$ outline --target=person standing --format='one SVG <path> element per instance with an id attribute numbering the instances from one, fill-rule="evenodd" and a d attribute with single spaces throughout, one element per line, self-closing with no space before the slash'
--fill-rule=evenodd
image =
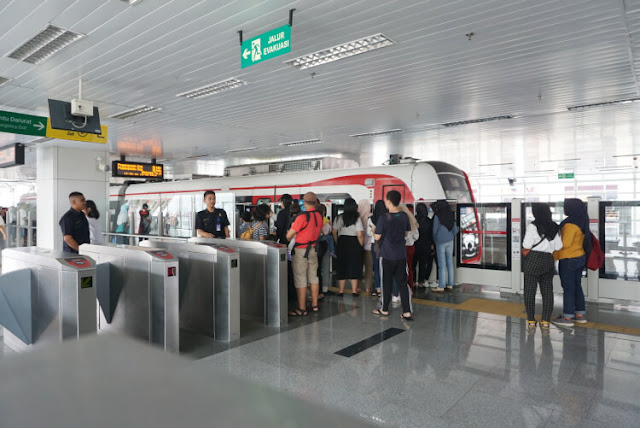
<path id="1" fill-rule="evenodd" d="M 431 274 L 433 263 L 434 246 L 433 237 L 433 221 L 429 216 L 427 207 L 423 202 L 416 205 L 416 220 L 419 226 L 419 236 L 415 243 L 415 252 L 412 267 L 414 274 L 414 279 L 416 279 L 419 286 L 428 287 L 428 281 Z"/>
<path id="2" fill-rule="evenodd" d="M 290 209 L 292 202 L 292 198 L 290 194 L 283 194 L 279 201 L 280 203 L 281 209 L 278 213 L 275 221 L 276 233 L 277 242 L 284 245 L 288 245 L 288 241 L 286 239 L 286 235 L 289 228 L 290 222 Z"/>
<path id="3" fill-rule="evenodd" d="M 551 211 L 548 205 L 543 203 L 533 203 L 532 210 L 535 220 L 527 226 L 523 243 L 523 248 L 530 251 L 524 258 L 524 297 L 527 314 L 527 323 L 531 330 L 535 331 L 536 324 L 535 315 L 535 298 L 539 282 L 543 305 L 542 317 L 540 325 L 543 330 L 549 329 L 553 307 L 553 277 L 555 273 L 555 266 L 553 256 L 553 252 L 561 249 L 563 245 L 558 226 L 552 219 Z"/>
<path id="4" fill-rule="evenodd" d="M 90 234 L 88 222 L 83 211 L 86 207 L 86 201 L 84 195 L 79 192 L 73 192 L 69 194 L 70 208 L 61 218 L 59 222 L 63 237 L 63 251 L 77 254 L 79 250 L 79 245 L 86 243 L 90 243 Z"/>
<path id="5" fill-rule="evenodd" d="M 401 315 L 402 320 L 413 321 L 409 287 L 407 283 L 407 267 L 405 238 L 411 227 L 408 216 L 400 210 L 401 195 L 398 191 L 392 190 L 387 193 L 385 200 L 385 205 L 389 213 L 378 218 L 375 231 L 374 237 L 380 244 L 380 259 L 382 282 L 382 296 L 381 307 L 372 311 L 376 315 L 388 316 L 391 299 L 392 285 L 394 278 L 399 286 L 403 313 Z"/>
<path id="6" fill-rule="evenodd" d="M 196 214 L 196 220 L 195 224 L 197 233 L 200 237 L 215 238 L 219 238 L 224 239 L 229 237 L 229 222 L 226 211 L 223 209 L 215 208 L 216 198 L 215 192 L 211 190 L 206 190 L 203 199 L 207 209 L 201 211 Z"/>
<path id="7" fill-rule="evenodd" d="M 295 236 L 296 240 L 292 264 L 298 307 L 293 311 L 289 312 L 289 316 L 302 316 L 307 314 L 306 305 L 307 288 L 310 287 L 311 291 L 312 304 L 311 308 L 313 312 L 318 312 L 319 280 L 317 274 L 318 265 L 317 252 L 317 242 L 320 235 L 323 223 L 322 216 L 316 209 L 317 196 L 312 192 L 308 192 L 303 196 L 305 211 L 297 216 L 285 238 L 290 242 Z"/>
<path id="8" fill-rule="evenodd" d="M 378 242 L 372 242 L 371 252 L 372 252 L 374 280 L 375 291 L 370 294 L 374 297 L 379 297 L 381 294 L 381 281 L 379 257 L 379 247 L 380 243 Z M 389 213 L 383 200 L 378 200 L 374 206 L 373 213 L 367 223 L 367 232 L 373 241 L 374 241 L 374 234 L 377 222 L 380 217 Z"/>
<path id="9" fill-rule="evenodd" d="M 144 203 L 141 210 L 139 211 L 140 221 L 138 231 L 138 235 L 150 235 L 151 223 L 150 214 L 148 208 L 148 204 Z"/>
<path id="10" fill-rule="evenodd" d="M 372 290 L 373 276 L 373 260 L 371 251 L 372 245 L 372 236 L 368 233 L 363 233 L 364 242 L 363 247 L 363 260 L 364 276 L 363 281 L 366 294 L 371 294 Z M 363 228 L 363 231 L 368 228 L 368 221 L 371 215 L 371 202 L 367 199 L 361 199 L 358 204 L 358 211 Z"/>
<path id="11" fill-rule="evenodd" d="M 337 243 L 337 269 L 339 284 L 339 289 L 338 296 L 342 298 L 347 279 L 351 282 L 352 295 L 355 297 L 359 296 L 357 290 L 359 281 L 362 277 L 363 253 L 363 245 L 364 241 L 363 232 L 363 226 L 358 214 L 358 206 L 353 198 L 346 198 L 344 205 L 344 212 L 338 216 L 333 224 L 332 232 L 334 241 Z"/>
<path id="12" fill-rule="evenodd" d="M 454 237 L 458 232 L 458 228 L 454 221 L 453 211 L 446 200 L 438 200 L 433 205 L 434 214 L 433 225 L 433 234 L 436 245 L 438 261 L 439 277 L 439 285 L 434 291 L 443 292 L 446 284 L 446 290 L 453 291 L 454 279 L 453 251 L 454 245 Z"/>
<path id="13" fill-rule="evenodd" d="M 564 202 L 564 212 L 567 217 L 561 222 L 560 226 L 563 248 L 554 255 L 559 261 L 559 274 L 563 291 L 563 313 L 553 320 L 554 324 L 563 327 L 569 327 L 576 323 L 586 323 L 586 307 L 584 294 L 581 283 L 582 273 L 586 265 L 587 254 L 591 251 L 592 245 L 586 204 L 579 199 L 567 198 Z"/>
<path id="14" fill-rule="evenodd" d="M 415 252 L 415 243 L 419 238 L 419 226 L 417 220 L 406 205 L 401 205 L 400 207 L 401 211 L 405 213 L 408 217 L 410 221 L 411 229 L 408 233 L 405 239 L 405 243 L 407 255 L 408 283 L 411 291 L 414 287 L 414 275 L 412 267 L 413 265 L 413 260 Z"/>
<path id="15" fill-rule="evenodd" d="M 86 200 L 86 207 L 84 213 L 88 221 L 90 236 L 90 243 L 100 245 L 104 244 L 104 240 L 102 232 L 102 228 L 98 220 L 100 215 L 95 202 L 91 200 Z"/>
<path id="16" fill-rule="evenodd" d="M 271 217 L 272 213 L 270 206 L 265 204 L 261 204 L 256 207 L 254 214 L 254 220 L 251 224 L 250 229 L 252 232 L 252 240 L 266 240 L 269 235 L 269 218 Z"/>

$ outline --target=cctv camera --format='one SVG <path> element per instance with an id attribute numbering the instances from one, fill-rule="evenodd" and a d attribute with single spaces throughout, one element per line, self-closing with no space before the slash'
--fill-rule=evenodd
<path id="1" fill-rule="evenodd" d="M 516 183 L 516 179 L 514 178 L 509 178 L 508 181 L 510 185 L 511 186 L 512 186 Z"/>

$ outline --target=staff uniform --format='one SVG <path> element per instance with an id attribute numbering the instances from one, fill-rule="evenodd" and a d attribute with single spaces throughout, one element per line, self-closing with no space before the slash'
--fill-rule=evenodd
<path id="1" fill-rule="evenodd" d="M 86 243 L 90 243 L 90 234 L 89 225 L 85 215 L 82 211 L 77 211 L 72 208 L 70 208 L 62 217 L 59 222 L 63 237 L 66 235 L 71 235 L 77 243 L 79 245 Z M 72 248 L 63 239 L 63 251 L 77 254 L 79 252 Z"/>
<path id="2" fill-rule="evenodd" d="M 215 238 L 219 238 L 223 239 L 226 238 L 225 230 L 230 224 L 225 210 L 216 208 L 211 212 L 206 209 L 201 211 L 196 214 L 196 230 L 200 229 L 208 233 L 213 234 Z"/>

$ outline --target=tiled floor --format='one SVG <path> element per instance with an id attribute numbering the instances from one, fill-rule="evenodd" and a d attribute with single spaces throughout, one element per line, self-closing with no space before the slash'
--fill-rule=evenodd
<path id="1" fill-rule="evenodd" d="M 196 365 L 222 368 L 233 374 L 254 380 L 311 401 L 323 403 L 330 408 L 340 408 L 380 425 L 391 426 L 505 426 L 543 427 L 638 426 L 640 416 L 640 337 L 581 328 L 562 330 L 553 327 L 547 336 L 539 330 L 529 335 L 523 319 L 415 304 L 415 323 L 401 322 L 398 307 L 387 320 L 370 314 L 376 300 L 366 297 L 354 298 L 346 294 L 344 298 L 328 297 L 319 314 L 291 321 L 287 331 L 243 344 L 196 361 Z M 349 358 L 333 353 L 391 327 L 402 328 L 404 332 Z M 464 292 L 457 292 L 444 298 L 464 302 Z M 638 323 L 640 315 L 624 313 L 622 318 Z M 591 306 L 591 314 L 608 309 Z"/>

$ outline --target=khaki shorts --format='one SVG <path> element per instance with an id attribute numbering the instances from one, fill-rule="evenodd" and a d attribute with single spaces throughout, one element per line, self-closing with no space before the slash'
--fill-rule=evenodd
<path id="1" fill-rule="evenodd" d="M 319 284 L 319 279 L 317 275 L 318 263 L 316 248 L 312 248 L 309 252 L 308 258 L 304 259 L 306 248 L 297 247 L 293 256 L 292 267 L 294 278 L 294 282 L 295 288 L 304 288 L 311 284 Z"/>

